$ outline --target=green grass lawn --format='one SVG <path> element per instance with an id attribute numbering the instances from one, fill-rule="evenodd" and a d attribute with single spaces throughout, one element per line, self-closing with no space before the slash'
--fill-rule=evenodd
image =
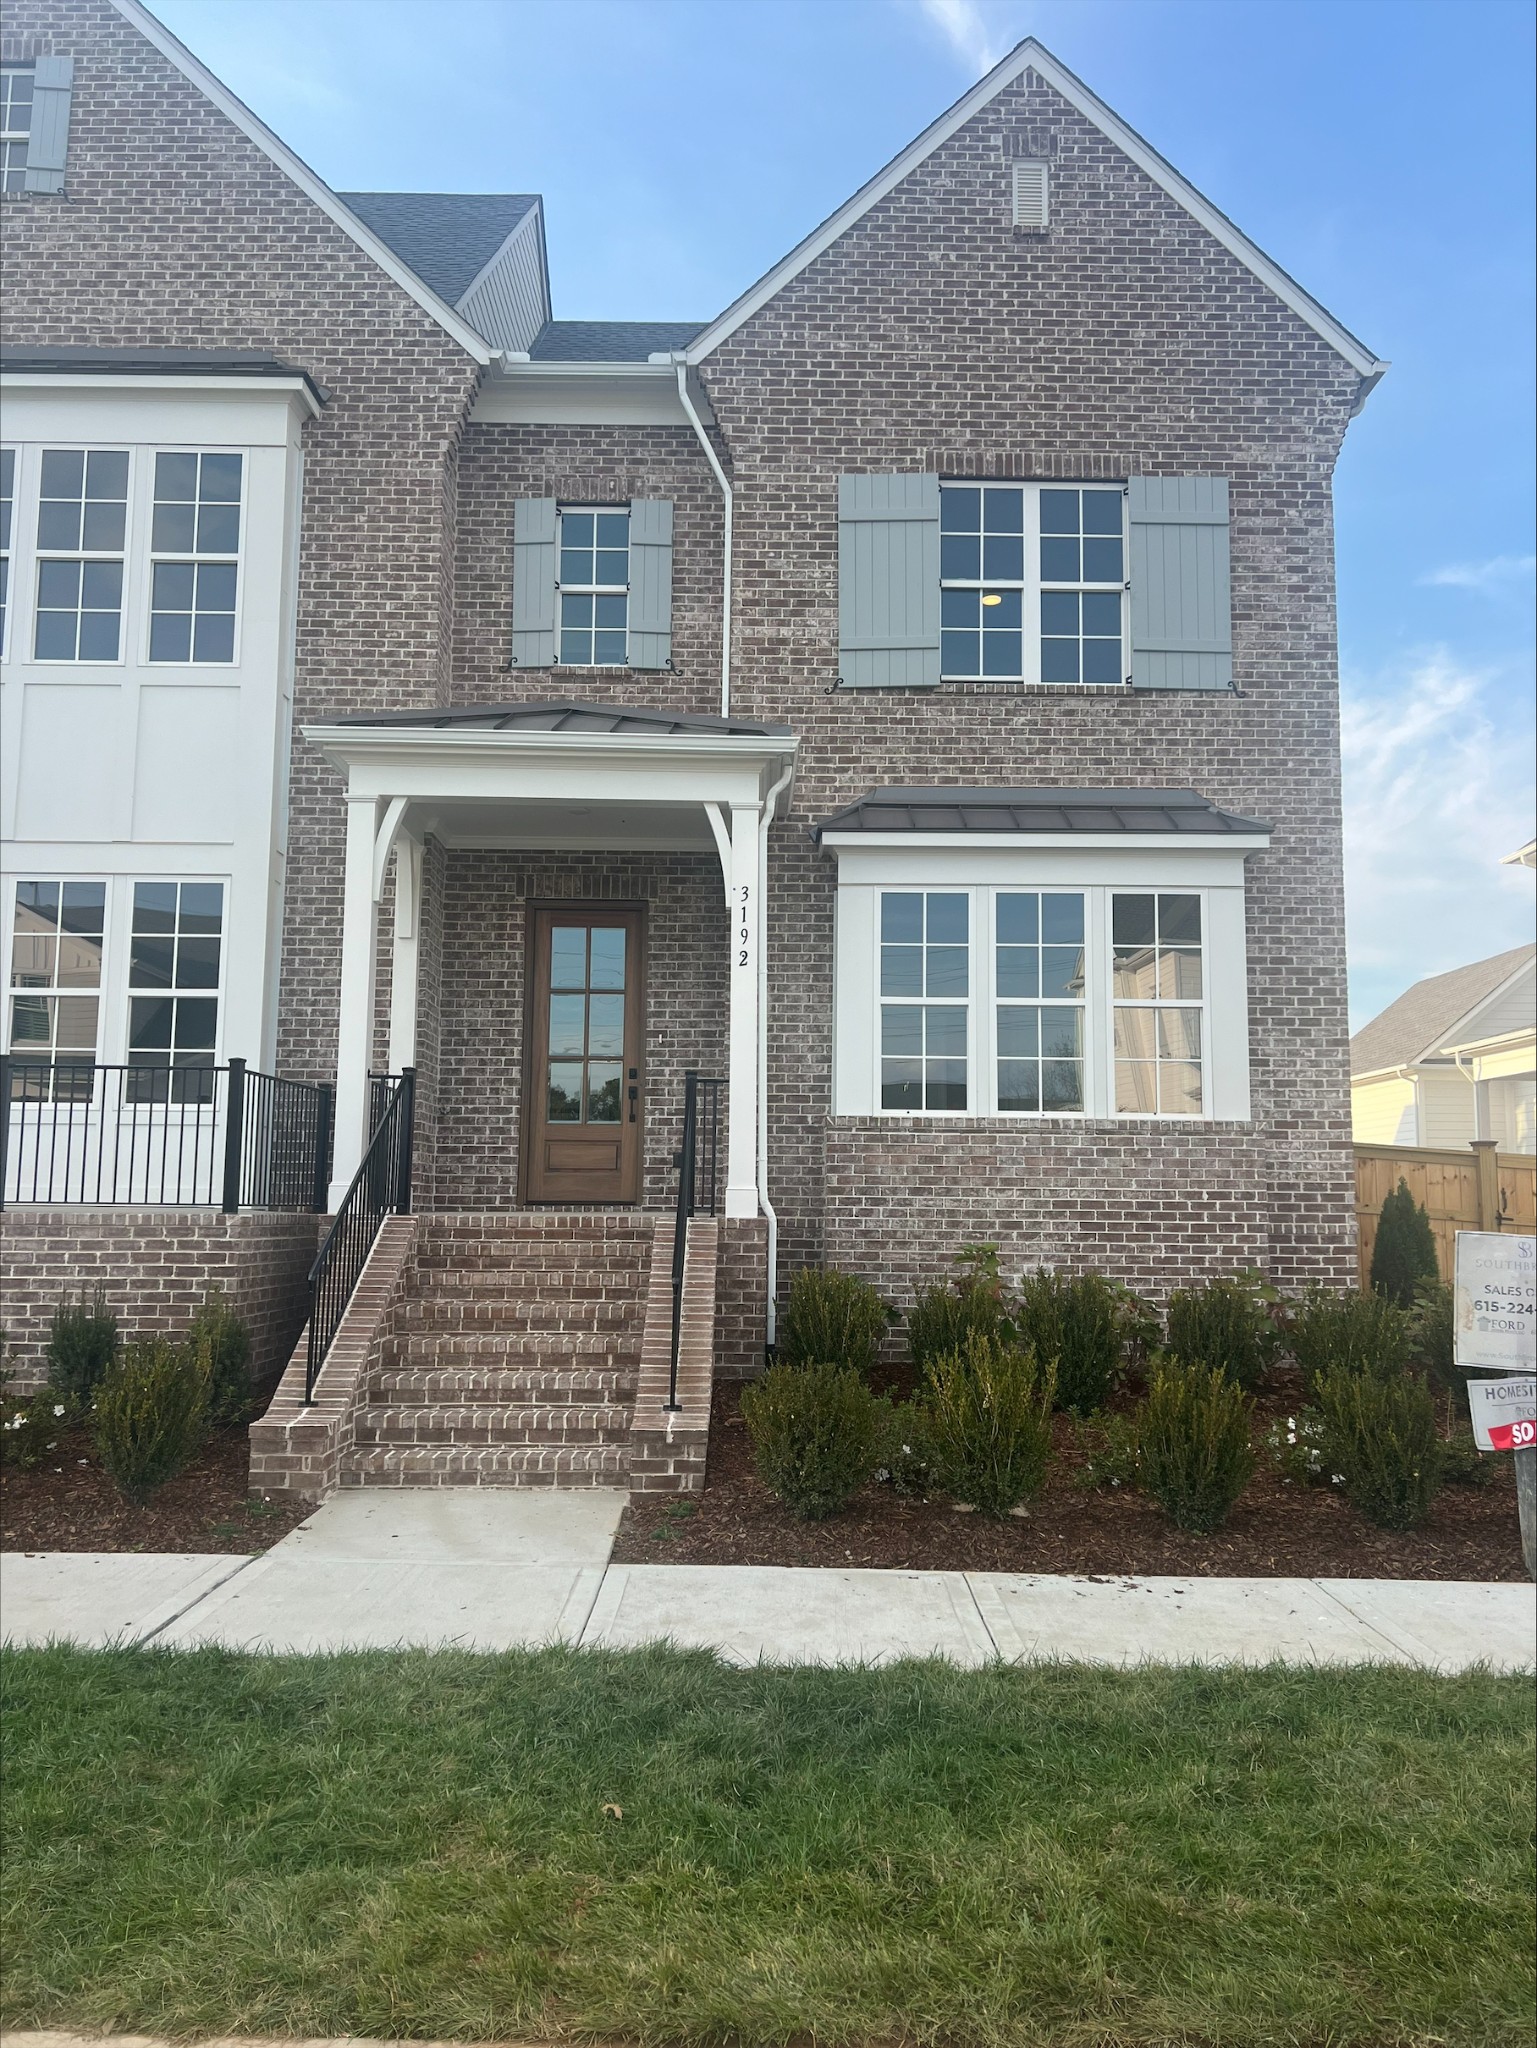
<path id="1" fill-rule="evenodd" d="M 878 1671 L 730 1670 L 697 1653 L 365 1654 L 319 1658 L 46 1650 L 6 1655 L 4 2018 L 8 2024 L 197 2033 L 634 2036 L 647 2042 L 1065 2044 L 1529 2047 L 1533 2028 L 1533 1688 L 1519 1679 L 1392 1670 L 1120 1673 L 1066 1665 L 964 1672 L 925 1663 Z"/>

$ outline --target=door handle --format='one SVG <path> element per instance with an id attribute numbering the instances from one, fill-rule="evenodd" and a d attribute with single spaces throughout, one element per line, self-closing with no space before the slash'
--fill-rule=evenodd
<path id="1" fill-rule="evenodd" d="M 634 1124 L 637 1120 L 637 1104 L 639 1089 L 633 1085 L 628 1088 L 629 1112 L 629 1121 Z"/>

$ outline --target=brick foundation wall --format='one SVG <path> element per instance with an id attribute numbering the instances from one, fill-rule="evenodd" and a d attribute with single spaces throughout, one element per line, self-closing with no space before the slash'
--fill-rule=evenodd
<path id="1" fill-rule="evenodd" d="M 0 1220 L 0 1319 L 22 1384 L 39 1383 L 46 1373 L 45 1351 L 52 1317 L 62 1295 L 101 1288 L 126 1340 L 154 1334 L 180 1335 L 210 1289 L 218 1285 L 252 1332 L 252 1383 L 265 1387 L 281 1372 L 308 1314 L 307 1272 L 316 1254 L 323 1219 L 309 1214 L 222 1213 L 204 1210 L 41 1208 L 10 1208 Z"/>
<path id="2" fill-rule="evenodd" d="M 715 1369 L 717 1376 L 732 1379 L 752 1376 L 762 1371 L 765 1364 L 768 1226 L 766 1219 L 724 1218 L 720 1221 L 715 1313 Z"/>

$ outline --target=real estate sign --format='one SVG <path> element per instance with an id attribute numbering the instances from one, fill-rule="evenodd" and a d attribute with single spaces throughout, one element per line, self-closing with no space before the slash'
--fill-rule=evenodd
<path id="1" fill-rule="evenodd" d="M 1481 1380 L 1469 1379 L 1468 1390 L 1472 1424 L 1478 1449 L 1489 1451 L 1528 1450 L 1537 1445 L 1537 1379 L 1526 1377 L 1504 1377 Z"/>
<path id="2" fill-rule="evenodd" d="M 1457 1366 L 1465 1370 L 1530 1371 L 1537 1365 L 1537 1236 L 1463 1231 L 1456 1236 L 1454 1347 Z"/>

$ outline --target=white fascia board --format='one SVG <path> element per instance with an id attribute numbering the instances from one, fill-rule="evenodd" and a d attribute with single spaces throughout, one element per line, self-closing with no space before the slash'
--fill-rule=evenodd
<path id="1" fill-rule="evenodd" d="M 1464 1049 L 1469 1042 L 1458 1035 L 1492 1004 L 1502 999 L 1537 971 L 1537 960 L 1529 957 L 1519 963 L 1510 975 L 1480 998 L 1428 1043 L 1416 1057 L 1420 1060 L 1451 1057 L 1455 1050 Z"/>
<path id="2" fill-rule="evenodd" d="M 637 755 L 670 755 L 698 759 L 720 758 L 782 760 L 794 754 L 799 743 L 795 735 L 614 733 L 398 727 L 355 727 L 314 725 L 302 727 L 303 737 L 339 756 L 368 753 L 431 753 L 564 754 L 622 759 Z"/>
<path id="3" fill-rule="evenodd" d="M 532 362 L 504 352 L 477 394 L 471 416 L 476 422 L 509 422 L 667 425 L 690 424 L 678 396 L 676 367 L 670 362 L 575 363 L 560 361 Z"/>
<path id="4" fill-rule="evenodd" d="M 824 832 L 819 843 L 836 852 L 859 849 L 925 851 L 931 849 L 990 849 L 1024 853 L 1033 849 L 1107 852 L 1126 851 L 1213 855 L 1269 850 L 1270 835 L 1189 835 L 1073 832 L 1069 833 L 940 833 L 936 832 L 850 833 Z"/>
<path id="5" fill-rule="evenodd" d="M 1454 1060 L 1459 1056 L 1470 1057 L 1475 1056 L 1484 1057 L 1508 1051 L 1522 1051 L 1537 1045 L 1537 1036 L 1531 1028 L 1481 1039 L 1475 1039 L 1446 1044 L 1439 1050 L 1443 1055 Z"/>
<path id="6" fill-rule="evenodd" d="M 317 417 L 322 409 L 308 380 L 302 377 L 260 377 L 237 374 L 123 374 L 86 371 L 0 372 L 0 391 L 54 391 L 71 388 L 113 392 L 154 394 L 177 393 L 211 396 L 237 395 L 281 395 L 291 404 L 297 401 L 309 417 Z"/>
<path id="7" fill-rule="evenodd" d="M 689 362 L 699 364 L 1007 86 L 1031 69 L 1095 126 L 1355 369 L 1369 391 L 1389 367 L 1252 242 L 1217 208 L 1033 37 L 1026 38 L 951 108 L 715 320 L 687 349 Z"/>
<path id="8" fill-rule="evenodd" d="M 403 263 L 336 195 L 322 180 L 137 0 L 110 0 L 116 10 L 208 99 L 478 364 L 489 365 L 494 353 L 482 337 Z"/>

